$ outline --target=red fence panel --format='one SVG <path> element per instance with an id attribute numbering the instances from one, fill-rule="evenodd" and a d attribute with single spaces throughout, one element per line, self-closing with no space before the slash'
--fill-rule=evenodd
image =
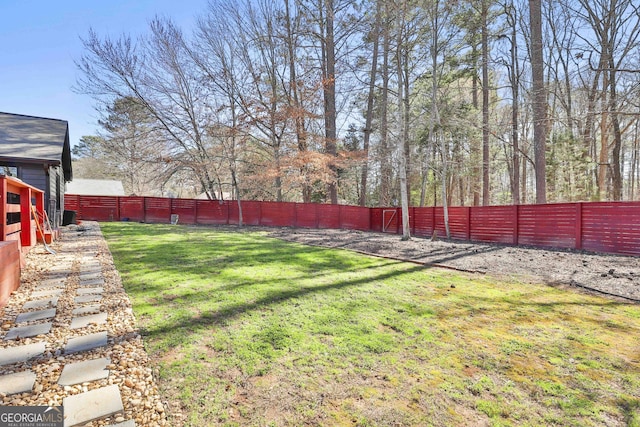
<path id="1" fill-rule="evenodd" d="M 510 244 L 515 244 L 517 235 L 517 206 L 480 206 L 470 208 L 471 212 L 470 225 L 470 240 L 477 241 Z"/>
<path id="2" fill-rule="evenodd" d="M 636 256 L 640 256 L 640 202 L 620 202 L 618 203 L 586 203 L 582 205 L 582 219 L 581 223 L 582 233 L 582 247 L 586 250 L 617 253 Z"/>
<path id="3" fill-rule="evenodd" d="M 74 211 L 78 212 L 80 208 L 79 197 L 78 195 L 65 195 L 64 198 L 64 205 L 65 210 Z"/>
<path id="4" fill-rule="evenodd" d="M 414 229 L 413 231 L 416 236 L 430 237 L 433 233 L 434 229 L 435 207 L 415 207 L 413 213 Z"/>
<path id="5" fill-rule="evenodd" d="M 365 207 L 355 206 L 343 206 L 340 206 L 339 214 L 341 219 L 340 228 L 364 231 L 368 231 L 371 229 L 369 209 Z"/>
<path id="6" fill-rule="evenodd" d="M 219 225 L 228 224 L 228 220 L 229 214 L 228 209 L 228 205 L 215 200 L 196 200 L 197 214 L 196 223 L 204 225 Z"/>
<path id="7" fill-rule="evenodd" d="M 144 197 L 131 196 L 133 197 L 120 197 L 119 202 L 120 220 L 134 221 L 139 222 L 145 220 L 145 208 Z"/>
<path id="8" fill-rule="evenodd" d="M 468 222 L 467 213 L 467 208 L 461 207 L 448 207 L 449 225 L 451 238 L 465 240 L 467 235 L 467 226 Z M 434 228 L 440 238 L 446 238 L 446 229 L 444 219 L 444 210 L 441 206 L 434 209 Z"/>
<path id="9" fill-rule="evenodd" d="M 170 215 L 178 215 L 178 222 L 184 224 L 196 224 L 196 200 L 192 199 L 171 199 L 171 208 Z"/>
<path id="10" fill-rule="evenodd" d="M 228 214 L 228 224 L 237 225 L 239 224 L 239 209 L 236 201 L 223 201 L 226 207 Z M 245 213 L 243 208 L 243 225 L 244 223 L 244 213 Z"/>
<path id="11" fill-rule="evenodd" d="M 295 222 L 295 203 L 277 202 L 262 202 L 261 209 L 261 225 L 279 227 L 291 227 Z"/>
<path id="12" fill-rule="evenodd" d="M 468 221 L 469 209 L 465 207 L 449 207 L 448 210 L 450 235 L 452 239 L 468 240 Z M 444 209 L 439 207 L 436 211 L 437 222 L 442 217 L 442 224 L 440 229 L 443 234 L 438 233 L 441 237 L 446 235 L 444 224 Z"/>
<path id="13" fill-rule="evenodd" d="M 576 213 L 576 209 L 575 204 L 550 204 L 548 205 L 524 205 L 519 207 L 518 222 L 518 240 L 519 244 L 538 246 L 542 247 L 575 248 L 577 243 L 575 225 L 578 220 Z"/>
<path id="14" fill-rule="evenodd" d="M 382 231 L 382 208 L 370 208 L 370 221 L 371 231 L 380 232 Z"/>
<path id="15" fill-rule="evenodd" d="M 261 206 L 262 202 L 258 201 L 242 201 L 241 203 L 243 214 L 243 224 L 248 225 L 260 225 L 261 221 Z M 232 202 L 232 206 L 234 204 L 237 210 L 237 202 Z"/>
<path id="16" fill-rule="evenodd" d="M 171 207 L 171 199 L 164 198 L 146 197 L 145 200 L 145 222 L 156 223 L 170 223 Z"/>
<path id="17" fill-rule="evenodd" d="M 119 212 L 118 199 L 117 197 L 97 196 L 79 196 L 79 203 L 80 207 L 78 213 L 80 218 L 85 220 L 104 221 L 109 221 L 120 220 Z"/>
<path id="18" fill-rule="evenodd" d="M 294 224 L 296 227 L 309 228 L 318 228 L 318 204 L 311 204 L 295 203 L 295 211 L 296 223 Z"/>
<path id="19" fill-rule="evenodd" d="M 318 213 L 318 228 L 323 229 L 323 228 L 330 229 L 338 229 L 341 227 L 340 218 L 340 210 L 338 205 L 322 204 L 318 204 L 316 208 Z"/>

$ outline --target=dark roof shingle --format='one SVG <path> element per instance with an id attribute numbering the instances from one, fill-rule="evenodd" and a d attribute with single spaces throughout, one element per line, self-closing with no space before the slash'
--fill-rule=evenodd
<path id="1" fill-rule="evenodd" d="M 63 166 L 66 181 L 71 181 L 71 158 L 68 127 L 68 122 L 63 120 L 20 115 L 0 112 L 0 160 L 32 163 L 41 161 L 45 163 L 54 164 Z"/>

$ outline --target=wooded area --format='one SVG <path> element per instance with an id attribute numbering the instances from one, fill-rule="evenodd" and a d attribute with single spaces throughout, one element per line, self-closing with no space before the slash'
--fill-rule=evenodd
<path id="1" fill-rule="evenodd" d="M 85 137 L 74 150 L 79 164 L 76 175 L 86 178 L 116 177 L 122 179 L 129 194 L 192 197 L 204 191 L 209 198 L 358 204 L 364 206 L 492 205 L 558 201 L 633 200 L 640 199 L 640 5 L 630 0 L 514 1 L 376 0 L 265 0 L 229 2 L 211 0 L 193 29 L 183 30 L 166 18 L 155 18 L 141 37 L 100 35 L 92 31 L 84 38 L 85 54 L 77 62 L 80 73 L 76 90 L 96 97 L 103 133 Z"/>

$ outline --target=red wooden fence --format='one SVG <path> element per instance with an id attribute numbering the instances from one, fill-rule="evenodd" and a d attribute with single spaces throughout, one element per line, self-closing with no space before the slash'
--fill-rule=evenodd
<path id="1" fill-rule="evenodd" d="M 599 203 L 570 203 L 535 205 L 471 207 L 449 207 L 449 225 L 452 239 L 494 243 L 575 249 L 640 256 L 640 202 L 603 202 Z M 211 225 L 238 224 L 239 216 L 237 202 L 139 197 L 112 197 L 65 195 L 65 209 L 76 211 L 79 219 L 106 221 L 129 220 L 169 224 L 172 215 L 179 215 L 179 223 Z M 243 201 L 242 205 L 243 223 L 247 225 L 282 226 L 313 228 L 337 228 L 394 233 L 402 233 L 401 208 L 369 208 L 339 205 Z M 427 237 L 436 232 L 439 237 L 445 237 L 444 213 L 442 207 L 412 207 L 410 211 L 410 227 L 413 235 Z"/>

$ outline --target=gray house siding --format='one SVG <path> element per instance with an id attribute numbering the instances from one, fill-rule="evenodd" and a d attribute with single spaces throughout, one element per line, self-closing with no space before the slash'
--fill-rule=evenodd
<path id="1" fill-rule="evenodd" d="M 48 177 L 44 165 L 18 164 L 18 178 L 26 183 L 44 191 L 45 195 L 44 205 L 51 222 L 54 227 L 60 224 L 62 212 L 64 208 L 64 178 L 60 167 L 48 167 Z"/>
<path id="2" fill-rule="evenodd" d="M 49 170 L 49 199 L 45 201 L 48 207 L 47 212 L 51 221 L 55 227 L 59 225 L 61 221 L 61 213 L 64 208 L 64 202 L 63 198 L 64 188 L 64 179 L 62 176 L 62 172 L 60 167 L 51 167 Z"/>
<path id="3" fill-rule="evenodd" d="M 18 178 L 26 183 L 44 191 L 46 189 L 46 185 L 47 181 L 45 171 L 43 165 L 18 165 Z"/>

